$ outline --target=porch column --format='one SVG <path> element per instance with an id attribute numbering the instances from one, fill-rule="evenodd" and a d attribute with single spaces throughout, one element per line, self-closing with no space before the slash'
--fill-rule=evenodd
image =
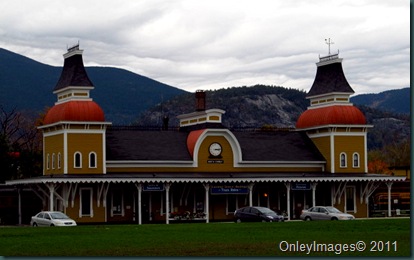
<path id="1" fill-rule="evenodd" d="M 255 183 L 250 183 L 249 186 L 249 206 L 253 206 L 252 192 L 254 184 Z"/>
<path id="2" fill-rule="evenodd" d="M 316 198 L 315 193 L 316 195 L 316 189 L 317 183 L 313 183 L 311 184 L 312 192 L 312 207 L 316 206 Z"/>
<path id="3" fill-rule="evenodd" d="M 18 187 L 17 189 L 18 195 L 18 225 L 22 225 L 22 217 L 21 202 L 21 188 Z"/>
<path id="4" fill-rule="evenodd" d="M 288 220 L 292 219 L 291 218 L 290 209 L 290 195 L 291 183 L 287 182 L 289 183 L 284 183 L 286 187 L 287 193 L 287 210 Z"/>
<path id="5" fill-rule="evenodd" d="M 393 182 L 389 181 L 387 182 L 386 183 L 388 190 L 388 217 L 391 217 L 391 189 Z"/>
<path id="6" fill-rule="evenodd" d="M 203 184 L 205 189 L 205 211 L 206 223 L 209 223 L 209 184 L 207 183 L 205 184 Z"/>
<path id="7" fill-rule="evenodd" d="M 138 215 L 138 224 L 141 225 L 142 223 L 142 184 L 140 183 L 136 184 L 135 184 L 137 188 L 138 192 L 138 211 L 137 209 Z"/>
<path id="8" fill-rule="evenodd" d="M 169 210 L 170 212 L 169 205 L 170 201 L 169 200 L 169 192 L 171 184 L 170 183 L 166 183 L 165 185 L 166 197 L 166 213 L 165 211 L 166 219 L 166 224 L 169 224 L 169 213 L 170 215 Z"/>
<path id="9" fill-rule="evenodd" d="M 49 210 L 52 211 L 54 210 L 54 196 L 55 188 L 55 184 L 51 183 L 49 184 L 47 184 L 47 185 L 49 189 Z"/>

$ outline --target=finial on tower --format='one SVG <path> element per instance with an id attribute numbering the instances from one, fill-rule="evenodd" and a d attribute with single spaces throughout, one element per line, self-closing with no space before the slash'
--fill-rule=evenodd
<path id="1" fill-rule="evenodd" d="M 328 46 L 328 55 L 331 55 L 330 48 L 332 44 L 334 44 L 333 40 L 332 42 L 330 38 L 327 39 L 325 39 L 325 42 Z"/>

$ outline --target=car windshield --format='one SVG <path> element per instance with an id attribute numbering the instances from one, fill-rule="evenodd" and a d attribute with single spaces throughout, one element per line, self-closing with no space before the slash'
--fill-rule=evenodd
<path id="1" fill-rule="evenodd" d="M 54 213 L 50 213 L 51 217 L 53 218 L 51 219 L 68 219 L 69 217 L 64 214 L 60 212 L 52 212 Z"/>
<path id="2" fill-rule="evenodd" d="M 263 207 L 260 207 L 256 209 L 260 210 L 259 211 L 266 215 L 275 215 L 277 214 L 273 211 L 267 208 Z"/>
<path id="3" fill-rule="evenodd" d="M 334 213 L 343 213 L 334 207 L 327 207 L 325 208 L 329 211 L 327 212 Z"/>

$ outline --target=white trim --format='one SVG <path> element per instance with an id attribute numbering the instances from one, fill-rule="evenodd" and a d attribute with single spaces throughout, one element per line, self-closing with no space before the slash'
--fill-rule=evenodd
<path id="1" fill-rule="evenodd" d="M 198 156 L 201 145 L 204 141 L 206 137 L 210 136 L 219 137 L 224 137 L 229 143 L 231 147 L 231 149 L 233 153 L 233 163 L 234 167 L 239 167 L 239 165 L 238 165 L 242 160 L 242 156 L 241 147 L 237 140 L 235 136 L 230 130 L 226 129 L 205 129 L 200 135 L 197 140 L 194 147 L 193 157 L 194 159 L 194 167 L 198 167 Z"/>
<path id="2" fill-rule="evenodd" d="M 93 188 L 91 187 L 82 187 L 84 188 L 79 188 L 79 196 L 80 200 L 79 207 L 79 216 L 80 218 L 85 217 L 89 217 L 93 218 L 94 214 L 93 213 Z M 89 215 L 83 214 L 82 209 L 82 191 L 84 190 L 89 190 L 90 192 L 90 213 Z"/>
<path id="3" fill-rule="evenodd" d="M 89 169 L 90 168 L 94 169 L 98 168 L 97 164 L 98 162 L 97 153 L 93 151 L 91 151 L 90 153 L 89 151 L 88 158 Z M 91 161 L 91 157 L 92 153 L 94 156 L 94 165 L 96 166 L 92 167 L 91 165 L 92 159 Z"/>
<path id="4" fill-rule="evenodd" d="M 345 188 L 345 207 L 344 212 L 346 213 L 350 212 L 357 213 L 357 209 L 356 196 L 356 186 L 354 185 L 347 185 Z M 348 188 L 352 188 L 353 190 L 353 203 L 354 209 L 352 210 L 347 210 L 348 205 L 347 204 L 347 190 Z"/>
<path id="5" fill-rule="evenodd" d="M 347 155 L 345 152 L 341 152 L 339 155 L 339 167 L 342 168 L 348 168 L 347 163 L 348 156 Z M 345 165 L 342 164 L 342 156 L 344 156 L 344 161 Z"/>
<path id="6" fill-rule="evenodd" d="M 319 129 L 324 128 L 345 128 L 343 127 L 350 128 L 364 128 L 366 132 L 366 128 L 372 128 L 375 126 L 371 125 L 353 124 L 345 124 L 347 125 L 341 124 L 328 124 L 326 125 L 320 125 L 311 127 L 303 128 L 296 129 L 295 131 L 302 131 Z M 351 132 L 354 133 L 356 132 Z"/>
<path id="7" fill-rule="evenodd" d="M 61 125 L 69 126 L 72 125 L 100 125 L 105 126 L 112 125 L 112 123 L 111 122 L 93 121 L 59 121 L 51 124 L 43 125 L 38 127 L 38 129 L 42 129 L 56 126 Z"/>
<path id="8" fill-rule="evenodd" d="M 360 168 L 361 163 L 360 162 L 360 156 L 358 152 L 354 152 L 352 155 L 352 168 Z M 358 158 L 357 163 L 357 165 L 354 164 L 355 160 L 354 158 L 356 154 Z"/>
<path id="9" fill-rule="evenodd" d="M 315 176 L 292 177 L 288 176 L 284 177 L 237 177 L 236 173 L 232 175 L 236 177 L 222 178 L 213 177 L 197 178 L 188 178 L 178 177 L 164 178 L 160 177 L 154 178 L 137 177 L 125 178 L 108 177 L 96 178 L 79 177 L 75 178 L 60 177 L 57 175 L 50 177 L 38 179 L 38 178 L 15 180 L 6 181 L 6 185 L 47 183 L 126 183 L 204 183 L 249 183 L 256 182 L 254 183 L 267 182 L 332 182 L 355 181 L 405 181 L 407 177 L 386 175 L 382 176 L 369 176 L 372 174 L 367 174 L 363 177 L 348 177 L 340 176 L 336 177 L 334 173 L 333 176 L 313 177 Z"/>
<path id="10" fill-rule="evenodd" d="M 83 158 L 81 157 L 83 157 L 81 152 L 79 151 L 75 151 L 73 155 L 73 168 L 76 169 L 81 169 L 82 167 L 82 162 Z M 80 156 L 80 166 L 77 166 L 76 163 L 76 155 L 79 154 Z"/>

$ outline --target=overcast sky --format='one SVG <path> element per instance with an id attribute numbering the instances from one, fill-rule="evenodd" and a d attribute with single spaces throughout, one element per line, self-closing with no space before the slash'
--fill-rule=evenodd
<path id="1" fill-rule="evenodd" d="M 83 59 L 86 66 L 103 66 L 120 67 L 188 91 L 203 90 L 260 84 L 276 85 L 308 91 L 313 82 L 319 57 L 329 54 L 325 39 L 332 38 L 331 53 L 339 52 L 346 77 L 356 94 L 381 92 L 410 86 L 410 0 L 320 0 L 316 1 L 302 0 L 121 0 L 0 0 L 0 47 L 23 55 L 49 65 L 62 66 L 65 49 L 80 41 L 80 47 L 84 50 Z"/>

